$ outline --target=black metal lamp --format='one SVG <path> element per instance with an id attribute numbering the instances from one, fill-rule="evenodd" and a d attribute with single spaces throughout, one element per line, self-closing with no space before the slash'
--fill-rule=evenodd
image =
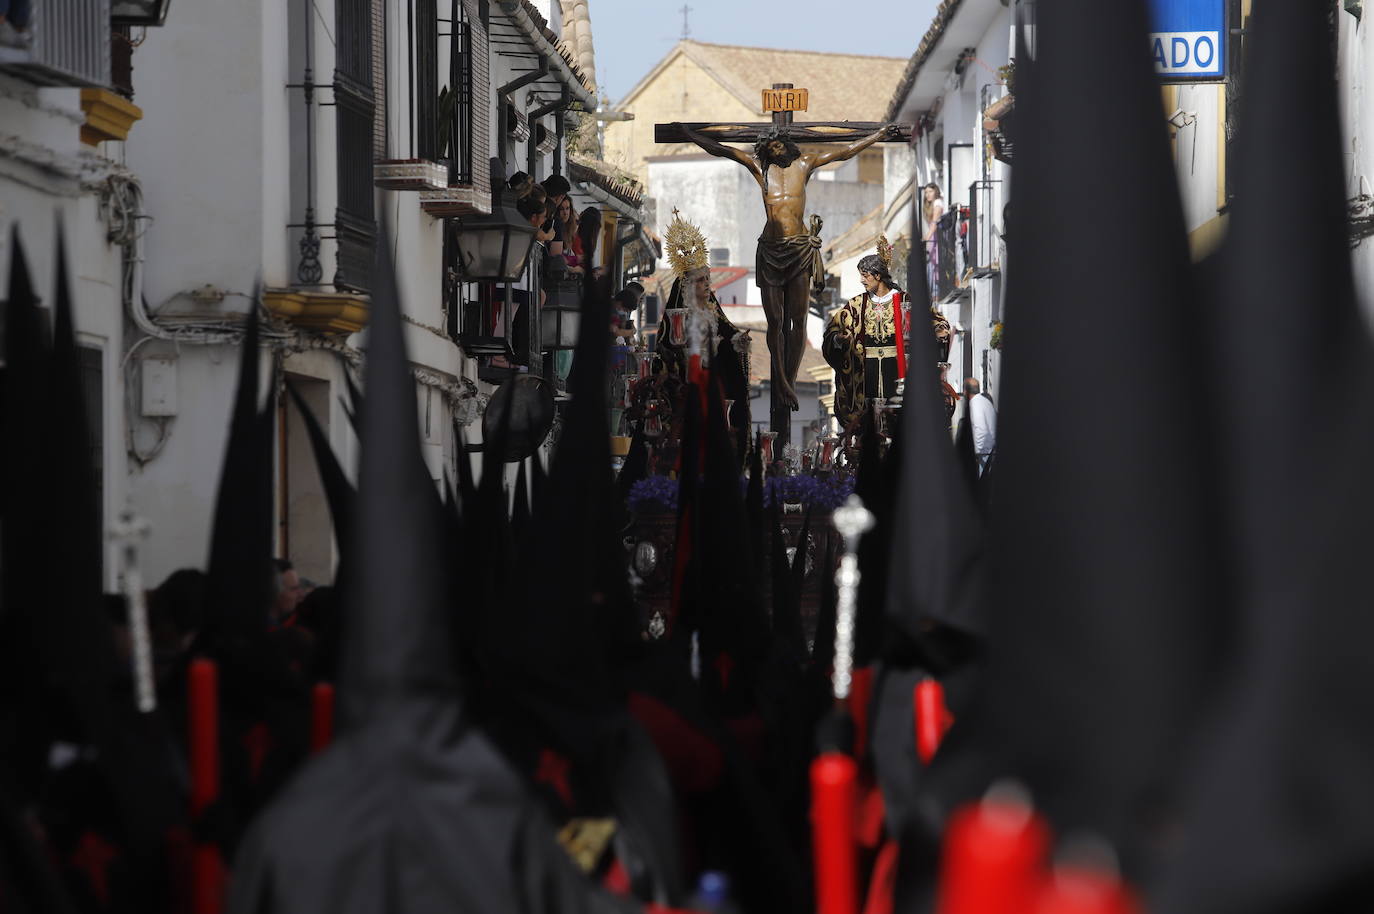
<path id="1" fill-rule="evenodd" d="M 163 26 L 171 0 L 113 0 L 111 7 L 111 21 L 113 25 L 136 26 Z"/>
<path id="2" fill-rule="evenodd" d="M 581 283 L 574 281 L 562 281 L 551 284 L 545 289 L 546 297 L 541 314 L 542 326 L 541 340 L 544 351 L 562 351 L 575 349 L 579 330 L 582 294 Z"/>
<path id="3" fill-rule="evenodd" d="M 500 160 L 492 157 L 492 213 L 486 215 L 463 219 L 457 226 L 456 234 L 459 277 L 465 281 L 512 282 L 519 280 L 525 271 L 536 230 L 516 209 L 514 194 L 507 186 Z"/>

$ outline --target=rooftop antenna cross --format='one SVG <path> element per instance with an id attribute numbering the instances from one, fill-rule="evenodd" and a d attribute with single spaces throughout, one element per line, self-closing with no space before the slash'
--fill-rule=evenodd
<path id="1" fill-rule="evenodd" d="M 683 16 L 683 25 L 681 39 L 686 40 L 690 38 L 691 34 L 689 18 L 689 13 L 693 8 L 686 4 L 679 8 Z"/>

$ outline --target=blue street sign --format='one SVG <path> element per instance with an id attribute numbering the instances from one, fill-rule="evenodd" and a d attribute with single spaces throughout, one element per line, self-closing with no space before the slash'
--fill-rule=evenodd
<path id="1" fill-rule="evenodd" d="M 1220 81 L 1226 77 L 1226 50 L 1228 34 L 1227 15 L 1227 0 L 1150 0 L 1151 22 L 1150 45 L 1156 71 L 1167 81 L 1178 80 Z"/>

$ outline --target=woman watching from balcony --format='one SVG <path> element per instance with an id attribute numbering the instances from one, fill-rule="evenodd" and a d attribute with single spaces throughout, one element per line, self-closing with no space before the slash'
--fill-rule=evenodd
<path id="1" fill-rule="evenodd" d="M 945 206 L 939 186 L 932 181 L 923 188 L 922 215 L 922 240 L 926 247 L 928 279 L 928 287 L 933 293 L 937 286 L 936 279 L 938 275 L 938 247 L 936 239 L 936 230 L 939 222 L 945 211 Z"/>
<path id="2" fill-rule="evenodd" d="M 579 220 L 569 198 L 565 198 L 558 204 L 556 226 L 561 226 L 562 232 L 560 239 L 563 243 L 562 254 L 567 264 L 569 273 L 580 274 L 584 272 L 582 262 L 583 246 L 579 231 Z"/>

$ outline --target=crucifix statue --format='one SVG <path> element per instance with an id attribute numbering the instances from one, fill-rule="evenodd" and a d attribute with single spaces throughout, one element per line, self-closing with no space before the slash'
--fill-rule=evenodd
<path id="1" fill-rule="evenodd" d="M 767 338 L 771 364 L 771 426 L 785 444 L 789 436 L 791 413 L 799 408 L 795 384 L 804 348 L 812 285 L 824 286 L 824 268 L 820 253 L 820 218 L 813 214 L 809 226 L 805 218 L 806 186 L 812 174 L 823 165 L 848 160 L 879 141 L 910 141 L 911 129 L 908 125 L 845 122 L 831 123 L 792 123 L 792 111 L 807 109 L 807 89 L 794 89 L 791 84 L 778 84 L 763 92 L 765 110 L 774 112 L 772 124 L 657 124 L 655 130 L 656 143 L 692 142 L 712 155 L 733 160 L 748 169 L 760 186 L 767 218 L 758 245 L 755 279 L 760 288 L 767 322 Z M 846 144 L 829 150 L 802 152 L 798 144 Z M 752 151 L 728 146 L 729 142 L 752 144 Z"/>

